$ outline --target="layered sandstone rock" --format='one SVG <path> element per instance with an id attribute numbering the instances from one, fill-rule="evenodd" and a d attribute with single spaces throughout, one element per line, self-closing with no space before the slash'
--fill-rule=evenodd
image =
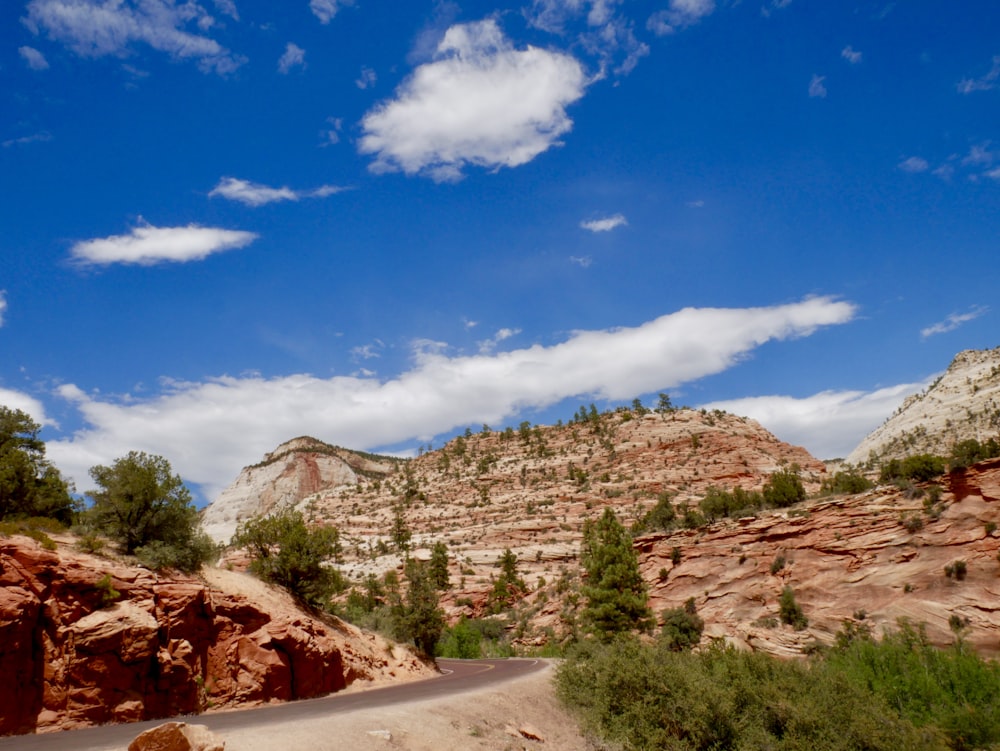
<path id="1" fill-rule="evenodd" d="M 431 671 L 403 649 L 392 650 L 384 641 L 341 622 L 323 623 L 300 612 L 288 597 L 240 574 L 221 571 L 209 572 L 214 585 L 192 577 L 156 575 L 146 570 L 65 549 L 50 552 L 29 538 L 17 536 L 0 540 L 0 734 L 21 733 L 157 718 L 243 704 L 303 698 L 337 691 L 354 682 L 430 675 Z"/>
<path id="2" fill-rule="evenodd" d="M 320 491 L 344 487 L 357 483 L 359 477 L 382 477 L 393 470 L 395 462 L 391 459 L 362 454 L 335 447 L 309 437 L 300 437 L 284 443 L 266 456 L 260 463 L 244 468 L 234 482 L 221 493 L 203 512 L 202 526 L 206 533 L 217 542 L 228 543 L 240 522 L 253 517 L 268 514 L 273 510 L 296 505 L 304 498 Z"/>
<path id="3" fill-rule="evenodd" d="M 942 377 L 924 392 L 907 398 L 895 414 L 869 435 L 846 457 L 846 461 L 854 465 L 923 453 L 947 456 L 956 442 L 967 439 L 987 440 L 1000 434 L 1000 347 L 989 350 L 967 350 L 958 354 Z"/>
<path id="4" fill-rule="evenodd" d="M 925 507 L 923 498 L 909 498 L 892 486 L 853 496 L 808 502 L 800 508 L 716 524 L 704 529 L 649 536 L 637 540 L 644 577 L 649 584 L 653 610 L 681 607 L 691 597 L 706 623 L 706 635 L 745 647 L 781 655 L 798 654 L 812 642 L 830 643 L 845 620 L 866 621 L 877 635 L 885 628 L 894 628 L 899 618 L 925 624 L 932 643 L 950 645 L 956 636 L 952 629 L 952 615 L 968 625 L 963 637 L 983 655 L 1000 656 L 1000 576 L 998 523 L 1000 519 L 1000 460 L 992 460 L 944 478 L 940 507 Z M 778 621 L 778 600 L 784 586 L 790 586 L 810 623 L 800 632 Z M 945 571 L 957 561 L 965 561 L 967 574 L 961 579 Z M 680 550 L 680 563 L 672 564 L 674 547 Z"/>

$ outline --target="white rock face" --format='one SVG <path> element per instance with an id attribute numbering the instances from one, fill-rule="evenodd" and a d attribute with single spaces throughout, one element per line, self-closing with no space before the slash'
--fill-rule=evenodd
<path id="1" fill-rule="evenodd" d="M 203 512 L 201 524 L 205 532 L 216 542 L 229 543 L 240 522 L 284 507 L 293 506 L 314 493 L 354 484 L 358 481 L 358 472 L 386 474 L 393 468 L 389 459 L 383 462 L 332 446 L 312 438 L 304 437 L 288 441 L 264 457 L 261 463 L 244 468 L 236 480 L 219 495 Z"/>
<path id="2" fill-rule="evenodd" d="M 846 458 L 847 462 L 857 465 L 866 463 L 871 456 L 881 460 L 923 453 L 947 456 L 956 442 L 972 438 L 982 441 L 997 436 L 1000 431 L 1000 347 L 988 350 L 967 350 L 958 354 L 942 377 L 925 392 L 909 397 L 891 418 L 865 438 Z"/>

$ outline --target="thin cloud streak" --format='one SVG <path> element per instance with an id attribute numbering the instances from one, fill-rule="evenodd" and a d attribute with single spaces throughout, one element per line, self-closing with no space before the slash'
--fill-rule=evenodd
<path id="1" fill-rule="evenodd" d="M 231 177 L 223 177 L 209 194 L 209 198 L 220 197 L 252 207 L 257 207 L 276 202 L 287 201 L 297 201 L 303 198 L 324 198 L 348 189 L 339 186 L 325 185 L 309 190 L 294 190 L 286 186 L 275 188 L 265 185 Z"/>
<path id="2" fill-rule="evenodd" d="M 934 335 L 951 332 L 966 323 L 980 317 L 989 311 L 989 306 L 975 306 L 970 311 L 961 314 L 957 313 L 952 313 L 943 320 L 921 330 L 920 335 L 925 339 Z"/>
<path id="3" fill-rule="evenodd" d="M 628 222 L 623 214 L 618 213 L 614 215 L 596 220 L 582 221 L 580 227 L 594 233 L 599 233 L 611 231 L 621 226 L 626 226 Z"/>
<path id="4" fill-rule="evenodd" d="M 77 243 L 70 249 L 73 260 L 83 265 L 108 265 L 116 263 L 149 266 L 164 262 L 184 262 L 203 259 L 212 254 L 232 249 L 242 248 L 257 239 L 258 235 L 250 232 L 208 227 L 191 224 L 184 227 L 156 227 L 146 223 L 135 228 L 128 234 L 90 240 Z"/>
<path id="5" fill-rule="evenodd" d="M 535 345 L 510 351 L 451 356 L 440 342 L 414 343 L 412 368 L 386 381 L 370 377 L 340 376 L 323 379 L 305 373 L 274 378 L 221 376 L 200 382 L 166 384 L 161 395 L 139 402 L 87 395 L 75 385 L 62 386 L 58 393 L 75 405 L 87 426 L 69 438 L 50 442 L 48 453 L 62 470 L 82 484 L 88 468 L 134 449 L 165 455 L 185 479 L 201 485 L 207 497 L 214 497 L 244 467 L 291 436 L 305 434 L 357 449 L 376 449 L 414 440 L 424 441 L 463 425 L 498 422 L 528 409 L 545 408 L 575 395 L 616 401 L 680 385 L 733 367 L 765 342 L 808 336 L 822 327 L 850 322 L 857 311 L 853 304 L 823 296 L 780 306 L 743 309 L 688 308 L 631 328 L 574 332 L 566 341 L 550 346 Z M 513 330 L 501 330 L 493 340 L 498 342 L 513 336 Z"/>

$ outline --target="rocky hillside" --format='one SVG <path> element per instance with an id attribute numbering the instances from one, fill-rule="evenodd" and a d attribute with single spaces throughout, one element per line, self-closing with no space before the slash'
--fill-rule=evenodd
<path id="1" fill-rule="evenodd" d="M 234 482 L 203 512 L 202 527 L 216 542 L 228 543 L 240 522 L 258 515 L 265 515 L 277 508 L 296 504 L 304 498 L 319 491 L 354 485 L 361 479 L 385 477 L 395 469 L 399 460 L 346 450 L 309 437 L 301 437 L 286 442 L 264 457 L 260 463 L 244 468 Z"/>
<path id="2" fill-rule="evenodd" d="M 450 620 L 489 615 L 488 600 L 504 549 L 514 551 L 528 591 L 505 619 L 510 637 L 523 646 L 538 646 L 560 640 L 579 627 L 581 574 L 578 556 L 584 523 L 610 506 L 624 524 L 631 525 L 664 497 L 670 498 L 679 517 L 711 488 L 759 490 L 774 471 L 797 464 L 810 499 L 796 506 L 635 539 L 655 612 L 693 600 L 710 636 L 782 656 L 799 652 L 815 642 L 830 643 L 845 619 L 863 620 L 877 631 L 903 617 L 927 624 L 929 637 L 938 645 L 952 642 L 956 623 L 975 646 L 990 655 L 1000 651 L 1000 610 L 996 610 L 1000 512 L 1000 461 L 986 462 L 909 491 L 890 485 L 852 495 L 819 495 L 827 468 L 802 449 L 781 442 L 754 421 L 720 412 L 677 410 L 659 413 L 621 409 L 601 415 L 581 411 L 570 424 L 546 427 L 524 423 L 517 429 L 469 431 L 442 447 L 400 464 L 393 474 L 321 491 L 302 499 L 297 506 L 315 521 L 338 526 L 346 549 L 342 569 L 355 581 L 402 567 L 395 539 L 399 530 L 412 534 L 410 554 L 426 559 L 437 541 L 448 545 L 452 587 L 442 599 Z M 792 588 L 810 623 L 799 631 L 778 621 L 778 599 L 785 585 Z"/>
<path id="3" fill-rule="evenodd" d="M 48 550 L 26 536 L 0 539 L 0 734 L 36 732 L 113 722 L 136 721 L 231 706 L 322 695 L 356 682 L 429 676 L 432 672 L 407 651 L 333 619 L 328 625 L 304 614 L 286 596 L 245 575 L 221 570 L 206 571 L 209 581 L 183 576 L 163 576 L 110 559 L 77 552 L 65 538 L 56 550 Z"/>
<path id="4" fill-rule="evenodd" d="M 944 374 L 923 393 L 909 397 L 887 421 L 863 440 L 845 460 L 851 464 L 858 465 L 923 453 L 947 456 L 956 442 L 972 438 L 982 441 L 997 436 L 1000 431 L 1000 347 L 989 350 L 968 350 L 958 354 Z"/>

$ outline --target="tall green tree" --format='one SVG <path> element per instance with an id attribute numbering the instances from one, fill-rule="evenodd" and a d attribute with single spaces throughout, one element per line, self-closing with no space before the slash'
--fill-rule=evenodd
<path id="1" fill-rule="evenodd" d="M 97 465 L 89 471 L 98 488 L 88 494 L 93 503 L 86 513 L 86 521 L 97 530 L 117 542 L 122 552 L 135 555 L 156 568 L 177 568 L 188 571 L 197 570 L 214 552 L 214 546 L 199 528 L 197 512 L 192 503 L 190 494 L 180 477 L 172 472 L 169 462 L 160 456 L 133 451 L 108 466 Z"/>
<path id="2" fill-rule="evenodd" d="M 65 524 L 70 524 L 77 507 L 69 492 L 69 485 L 45 458 L 45 443 L 37 437 L 41 427 L 25 412 L 0 405 L 0 518 L 43 516 L 54 518 Z"/>
<path id="3" fill-rule="evenodd" d="M 591 631 L 602 641 L 609 641 L 615 634 L 632 630 L 649 631 L 656 622 L 649 607 L 646 586 L 640 574 L 631 536 L 617 519 L 611 508 L 605 508 L 603 515 L 597 521 L 589 520 L 585 523 L 581 562 L 587 574 L 587 580 L 581 591 L 588 601 L 582 614 Z"/>
<path id="4" fill-rule="evenodd" d="M 447 546 L 443 541 L 437 541 L 433 547 L 429 564 L 429 574 L 435 586 L 438 590 L 446 590 L 450 588 L 450 579 L 448 567 L 449 563 L 449 556 Z"/>
<path id="5" fill-rule="evenodd" d="M 426 655 L 432 657 L 435 652 L 435 647 L 445 627 L 444 611 L 439 607 L 438 592 L 430 574 L 429 566 L 425 563 L 410 558 L 406 564 L 405 570 L 408 586 L 404 605 L 400 614 L 398 625 L 403 637 L 411 641 Z"/>
<path id="6" fill-rule="evenodd" d="M 255 518 L 242 523 L 232 541 L 232 545 L 245 548 L 252 559 L 250 570 L 261 578 L 285 588 L 296 597 L 310 606 L 324 608 L 328 606 L 330 597 L 345 586 L 339 571 L 328 564 L 339 557 L 341 550 L 338 529 L 327 526 L 308 528 L 302 513 L 288 508 L 281 512 L 264 517 Z"/>

